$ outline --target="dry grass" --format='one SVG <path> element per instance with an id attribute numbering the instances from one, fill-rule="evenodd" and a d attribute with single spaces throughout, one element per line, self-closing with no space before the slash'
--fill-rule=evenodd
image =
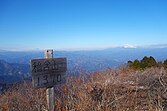
<path id="1" fill-rule="evenodd" d="M 67 82 L 65 85 L 55 87 L 55 103 L 58 111 L 166 111 L 167 109 L 167 70 L 163 68 L 150 68 L 143 71 L 137 71 L 127 68 L 119 68 L 115 69 L 110 69 L 105 71 L 97 72 L 93 73 L 86 77 L 83 72 L 79 77 L 68 77 Z M 0 111 L 2 110 L 7 111 L 5 110 L 16 111 L 47 111 L 46 100 L 46 89 L 33 89 L 30 83 L 23 82 L 25 83 L 14 86 L 4 94 L 0 96 Z"/>

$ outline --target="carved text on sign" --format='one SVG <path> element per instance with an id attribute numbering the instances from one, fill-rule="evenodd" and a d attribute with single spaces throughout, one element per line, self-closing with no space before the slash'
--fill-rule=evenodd
<path id="1" fill-rule="evenodd" d="M 65 79 L 66 72 L 67 68 L 67 62 L 66 58 L 52 58 L 48 59 L 35 59 L 31 60 L 31 73 L 33 82 L 33 86 L 36 88 L 49 87 L 53 86 L 53 85 L 62 83 Z"/>
<path id="2" fill-rule="evenodd" d="M 31 65 L 32 63 L 31 70 L 32 75 L 35 74 L 48 72 L 52 71 L 50 72 L 59 72 L 66 71 L 67 69 L 67 65 L 66 58 L 58 58 L 54 59 L 37 59 L 31 60 Z"/>

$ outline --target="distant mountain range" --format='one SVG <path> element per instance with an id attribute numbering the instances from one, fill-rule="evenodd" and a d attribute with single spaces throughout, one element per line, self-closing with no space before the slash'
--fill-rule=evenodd
<path id="1" fill-rule="evenodd" d="M 0 83 L 12 83 L 17 81 L 21 79 L 23 79 L 29 76 L 29 66 L 26 64 L 10 63 L 7 62 L 3 60 L 0 60 Z"/>
<path id="2" fill-rule="evenodd" d="M 92 71 L 102 70 L 108 68 L 113 68 L 118 66 L 122 64 L 126 64 L 128 60 L 142 59 L 145 56 L 152 56 L 158 61 L 162 61 L 166 59 L 167 59 L 167 48 L 138 48 L 133 46 L 127 45 L 126 46 L 126 47 L 111 48 L 102 50 L 76 51 L 54 51 L 54 57 L 66 57 L 68 61 L 68 71 L 72 74 L 77 74 L 81 71 L 89 72 Z M 0 79 L 1 83 L 3 81 L 7 82 L 8 81 L 12 82 L 16 80 L 30 75 L 29 72 L 30 59 L 35 59 L 44 58 L 44 52 L 42 51 L 5 51 L 0 50 Z"/>

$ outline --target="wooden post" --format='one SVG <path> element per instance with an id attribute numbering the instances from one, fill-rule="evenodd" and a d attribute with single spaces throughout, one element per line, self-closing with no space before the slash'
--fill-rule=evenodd
<path id="1" fill-rule="evenodd" d="M 46 93 L 47 103 L 49 111 L 55 111 L 55 103 L 54 105 L 55 101 L 54 88 L 55 87 L 49 87 L 48 89 L 47 87 Z M 48 59 L 53 58 L 53 50 L 46 50 L 45 53 L 45 58 Z"/>

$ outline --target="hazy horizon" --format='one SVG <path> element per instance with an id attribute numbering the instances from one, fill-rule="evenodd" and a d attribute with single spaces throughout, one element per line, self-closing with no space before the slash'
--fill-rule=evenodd
<path id="1" fill-rule="evenodd" d="M 70 48 L 72 49 L 68 48 L 60 49 L 52 48 L 38 49 L 40 48 L 28 49 L 20 49 L 22 48 L 15 49 L 17 48 L 4 49 L 0 48 L 0 51 L 41 51 L 49 49 L 52 49 L 56 51 L 89 51 L 100 50 L 113 49 L 118 48 L 122 48 L 127 49 L 125 48 L 130 49 L 140 49 L 138 48 L 143 49 L 150 49 L 150 48 L 152 49 L 161 48 L 159 49 L 163 48 L 167 48 L 167 44 L 157 44 L 142 46 L 137 46 L 129 44 L 123 44 L 125 45 L 117 46 L 104 47 L 94 48 Z"/>

